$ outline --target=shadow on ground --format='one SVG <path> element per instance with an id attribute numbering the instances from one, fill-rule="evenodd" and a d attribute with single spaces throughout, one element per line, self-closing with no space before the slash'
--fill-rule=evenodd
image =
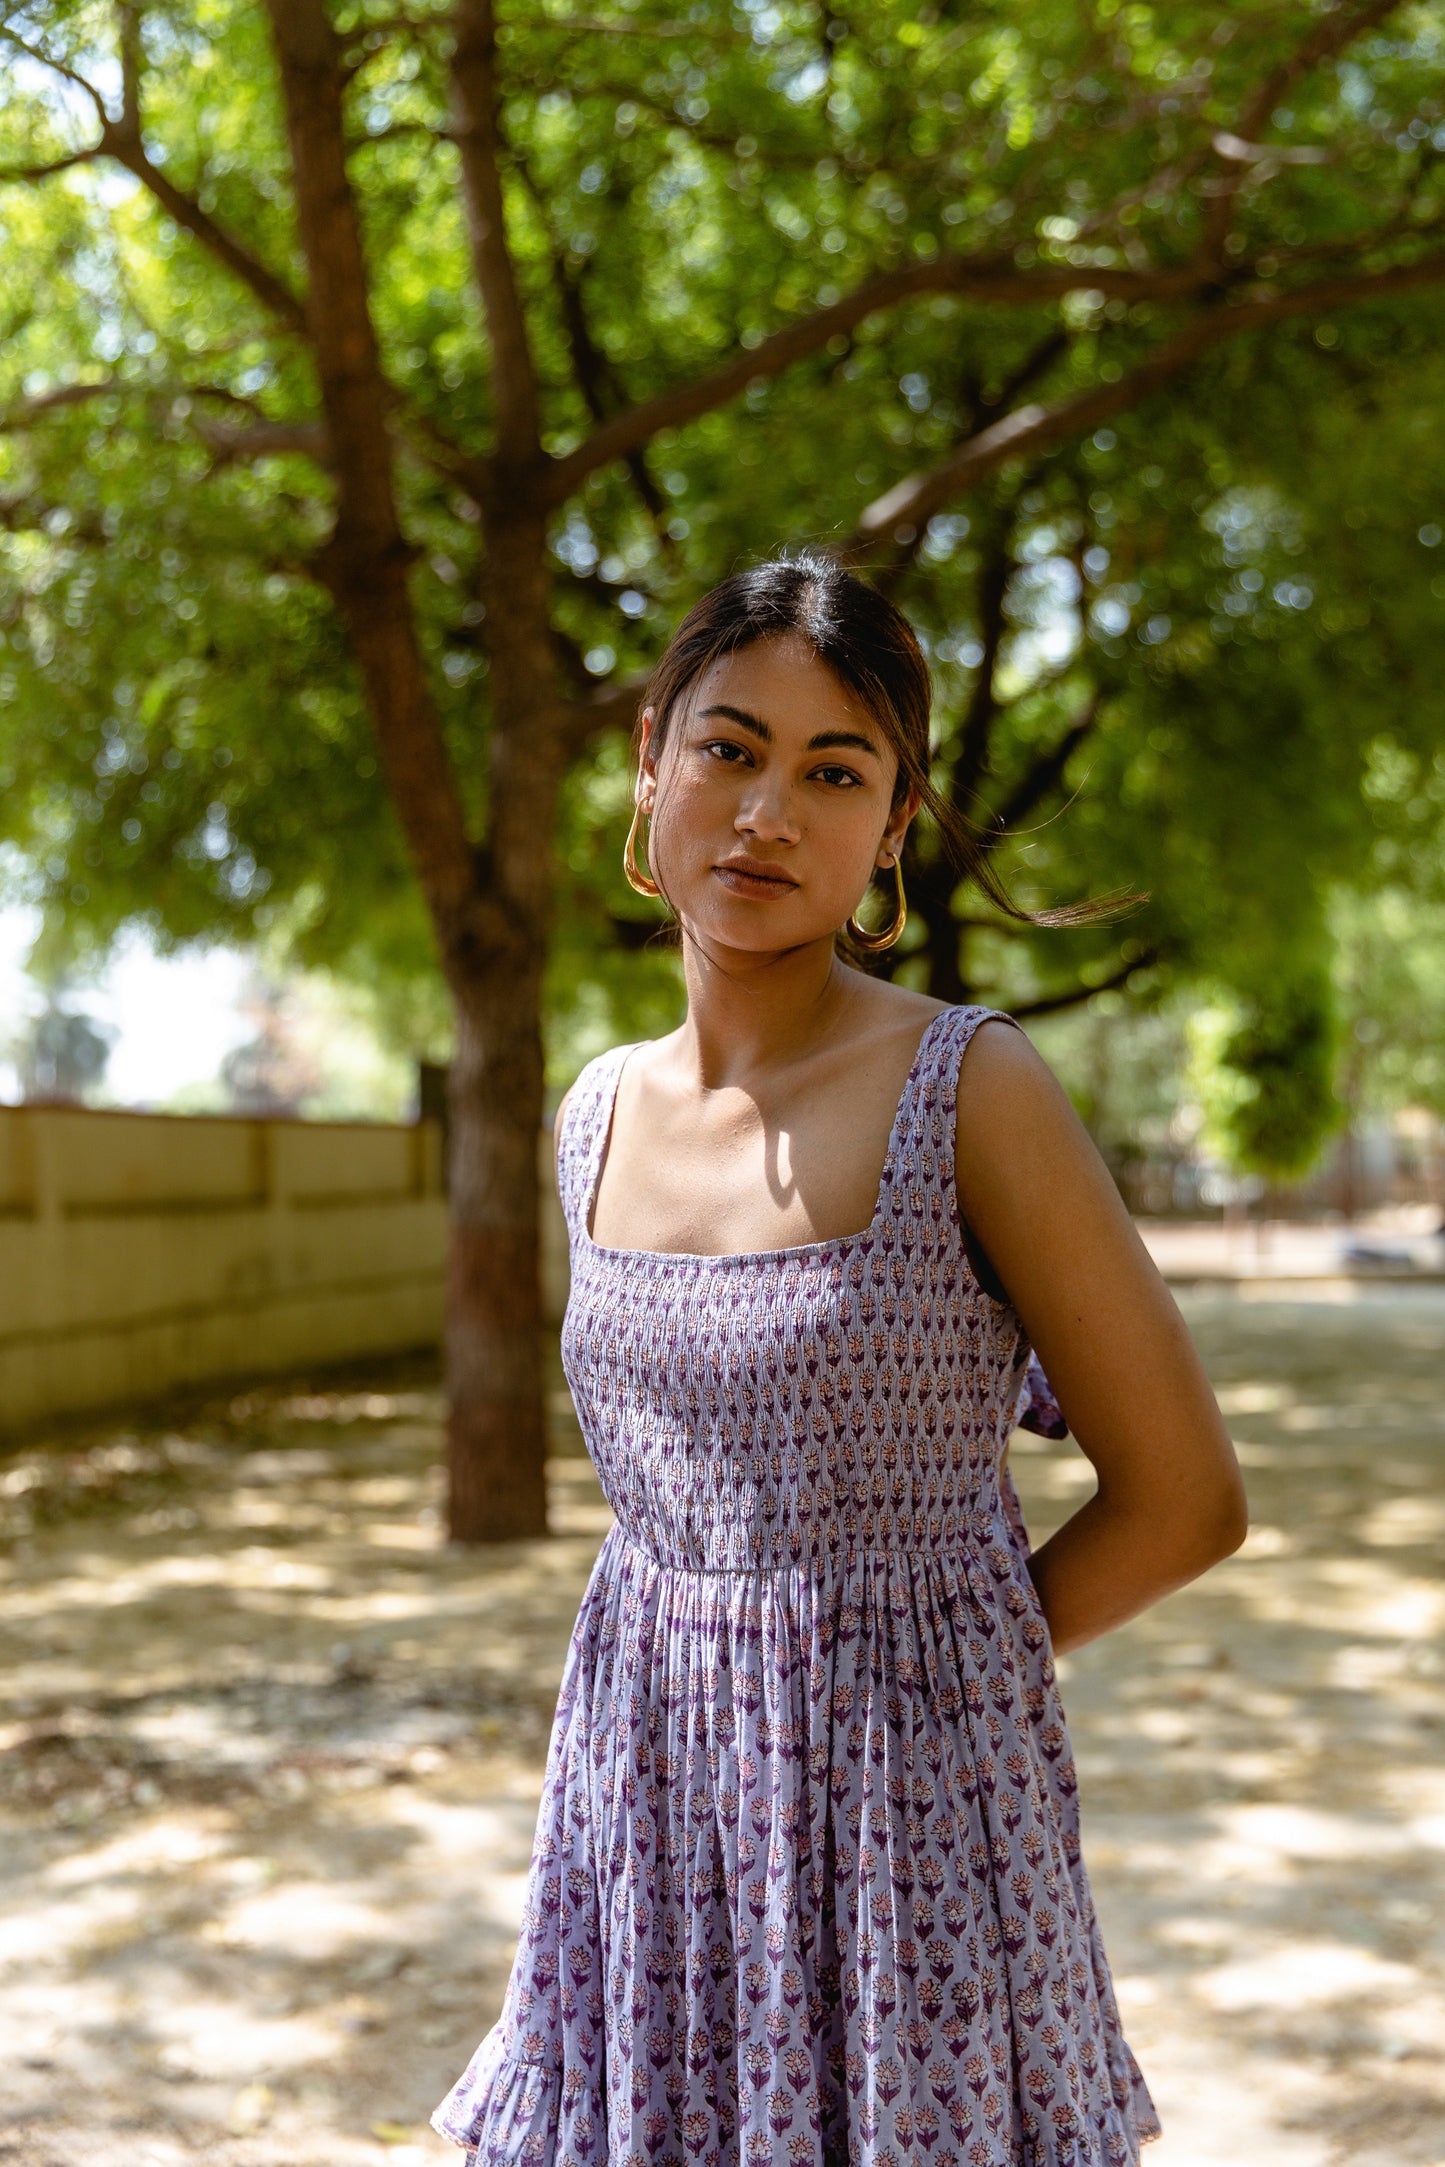
<path id="1" fill-rule="evenodd" d="M 557 1680 L 576 1607 L 607 1517 L 556 1373 L 551 1539 L 462 1555 L 440 1545 L 439 1391 L 417 1367 L 191 1405 L 163 1424 L 99 1427 L 33 1443 L 2 1464 L 7 1541 L 0 1596 L 6 1703 L 0 1713 L 0 2022 L 9 2050 L 0 2080 L 0 2160 L 7 2167 L 409 2167 L 461 2160 L 424 2122 L 496 2012 L 512 1955 Z M 1445 1292 L 1378 1290 L 1344 1301 L 1193 1295 L 1184 1301 L 1247 1465 L 1253 1530 L 1241 1554 L 1143 1619 L 1060 1665 L 1082 1774 L 1086 1849 L 1129 2032 L 1167 2123 L 1149 2167 L 1441 2167 L 1445 2160 L 1445 1671 L 1440 1557 L 1445 1546 Z M 1088 1493 L 1091 1472 L 1074 1448 L 1019 1435 L 1014 1463 L 1038 1536 Z"/>

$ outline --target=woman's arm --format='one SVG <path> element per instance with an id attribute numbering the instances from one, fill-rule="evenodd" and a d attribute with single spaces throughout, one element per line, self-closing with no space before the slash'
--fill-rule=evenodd
<path id="1" fill-rule="evenodd" d="M 1076 1440 L 1097 1471 L 1097 1492 L 1028 1561 L 1056 1650 L 1064 1653 L 1115 1627 L 1238 1548 L 1247 1530 L 1247 1508 L 1238 1462 L 1205 1372 L 1181 1315 L 1134 1227 L 1102 1160 L 1059 1083 L 1020 1029 L 981 1024 L 963 1058 L 958 1086 L 956 1159 L 960 1214 L 1024 1323 Z"/>

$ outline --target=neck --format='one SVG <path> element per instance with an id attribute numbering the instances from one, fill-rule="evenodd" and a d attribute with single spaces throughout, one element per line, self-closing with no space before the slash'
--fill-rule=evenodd
<path id="1" fill-rule="evenodd" d="M 830 1038 L 866 992 L 866 976 L 838 959 L 832 939 L 768 954 L 726 949 L 706 953 L 684 932 L 683 958 L 689 1006 L 677 1047 L 678 1058 L 708 1090 L 793 1069 Z"/>

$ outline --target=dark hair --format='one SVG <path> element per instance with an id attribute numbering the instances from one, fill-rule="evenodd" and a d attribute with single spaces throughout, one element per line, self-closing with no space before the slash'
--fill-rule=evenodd
<path id="1" fill-rule="evenodd" d="M 943 798 L 932 784 L 929 733 L 932 687 L 928 664 L 912 624 L 888 598 L 821 551 L 767 560 L 722 581 L 692 605 L 661 658 L 644 693 L 642 706 L 653 710 L 652 743 L 655 757 L 662 751 L 678 700 L 715 661 L 765 639 L 797 632 L 842 685 L 855 694 L 898 756 L 892 806 L 896 808 L 913 788 L 939 829 L 952 861 L 1002 913 L 1018 921 L 1038 925 L 1087 923 L 1119 907 L 1121 898 L 1034 912 L 1015 903 L 977 838 L 983 832 Z M 840 951 L 852 962 L 866 959 L 845 930 L 839 934 Z M 641 714 L 632 743 L 635 758 L 641 754 Z"/>

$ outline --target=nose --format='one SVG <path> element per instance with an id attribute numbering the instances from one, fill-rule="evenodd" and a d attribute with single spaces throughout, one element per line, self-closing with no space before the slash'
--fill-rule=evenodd
<path id="1" fill-rule="evenodd" d="M 799 836 L 799 826 L 792 809 L 791 794 L 786 785 L 781 783 L 769 784 L 759 776 L 755 788 L 750 791 L 740 805 L 734 822 L 737 833 L 769 840 L 795 842 Z"/>

